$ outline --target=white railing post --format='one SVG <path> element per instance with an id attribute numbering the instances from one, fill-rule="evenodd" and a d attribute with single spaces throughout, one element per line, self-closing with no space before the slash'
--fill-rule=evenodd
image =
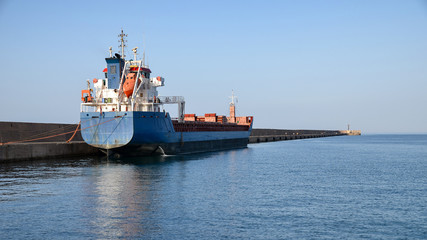
<path id="1" fill-rule="evenodd" d="M 139 61 L 138 62 L 138 70 L 137 75 L 134 86 L 131 100 L 131 107 L 132 111 L 134 111 L 135 99 L 134 101 L 135 97 L 135 96 L 137 92 L 142 84 L 142 80 L 141 83 L 137 88 L 137 86 L 138 82 L 141 71 L 141 63 L 143 62 Z"/>
<path id="2" fill-rule="evenodd" d="M 118 111 L 120 111 L 121 99 L 123 94 L 122 93 L 122 85 L 128 62 L 126 61 L 125 60 L 125 64 L 123 69 L 121 78 L 118 92 L 118 100 L 117 107 Z"/>

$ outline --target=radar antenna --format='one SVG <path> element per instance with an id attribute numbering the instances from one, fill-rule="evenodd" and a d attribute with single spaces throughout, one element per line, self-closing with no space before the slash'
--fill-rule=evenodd
<path id="1" fill-rule="evenodd" d="M 122 28 L 121 30 L 121 34 L 120 34 L 117 36 L 121 38 L 120 39 L 119 42 L 121 43 L 119 47 L 121 49 L 121 53 L 123 60 L 126 56 L 124 52 L 124 48 L 128 45 L 126 45 L 127 40 L 124 38 L 128 36 L 126 33 L 125 35 Z"/>
<path id="2" fill-rule="evenodd" d="M 138 60 L 137 59 L 137 51 L 138 47 L 133 48 L 132 50 L 134 54 L 134 61 Z"/>

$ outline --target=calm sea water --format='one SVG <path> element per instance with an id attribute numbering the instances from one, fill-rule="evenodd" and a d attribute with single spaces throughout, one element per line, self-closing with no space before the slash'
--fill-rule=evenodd
<path id="1" fill-rule="evenodd" d="M 9 164 L 0 164 L 0 239 L 198 239 L 427 239 L 427 135 L 368 135 L 349 137 L 337 137 L 254 144 L 245 149 L 193 155 L 113 160 L 98 158 L 47 160 Z"/>

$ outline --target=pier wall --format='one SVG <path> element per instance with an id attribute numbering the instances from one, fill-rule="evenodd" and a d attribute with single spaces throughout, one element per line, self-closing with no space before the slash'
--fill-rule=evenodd
<path id="1" fill-rule="evenodd" d="M 327 137 L 349 135 L 361 135 L 361 130 L 348 130 L 350 131 L 344 130 L 296 130 L 274 129 L 253 129 L 253 130 L 249 139 L 249 143 L 258 143 L 276 141 L 294 140 L 312 138 Z"/>
<path id="2" fill-rule="evenodd" d="M 95 155 L 100 153 L 99 150 L 88 145 L 84 142 L 72 142 L 68 143 L 64 142 L 40 142 L 36 143 L 23 143 L 11 144 L 0 146 L 0 164 L 2 161 L 17 160 L 42 159 L 50 158 L 86 156 Z"/>

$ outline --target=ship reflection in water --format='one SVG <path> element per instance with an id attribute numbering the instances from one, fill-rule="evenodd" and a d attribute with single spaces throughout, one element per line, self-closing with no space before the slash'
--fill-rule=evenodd
<path id="1" fill-rule="evenodd" d="M 159 208 L 157 199 L 158 199 L 157 193 L 154 189 L 158 188 L 163 174 L 161 169 L 145 168 L 139 168 L 134 165 L 115 165 L 115 163 L 106 163 L 107 168 L 103 167 L 94 169 L 93 178 L 88 178 L 84 188 L 86 198 L 82 201 L 91 201 L 83 211 L 90 222 L 98 232 L 98 236 L 105 236 L 128 237 L 146 233 L 159 228 L 159 224 L 155 218 L 149 216 L 154 210 Z M 144 219 L 143 223 L 140 219 Z"/>

